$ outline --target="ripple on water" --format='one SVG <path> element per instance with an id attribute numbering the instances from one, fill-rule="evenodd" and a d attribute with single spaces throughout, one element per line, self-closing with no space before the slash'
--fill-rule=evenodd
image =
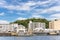
<path id="1" fill-rule="evenodd" d="M 0 37 L 0 40 L 60 40 L 60 36 L 32 36 L 30 37 Z"/>

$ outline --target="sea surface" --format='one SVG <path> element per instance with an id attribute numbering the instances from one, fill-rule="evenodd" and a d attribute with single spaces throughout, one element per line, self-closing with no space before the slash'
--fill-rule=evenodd
<path id="1" fill-rule="evenodd" d="M 12 36 L 14 37 L 10 36 L 12 37 L 5 36 L 7 37 L 2 36 L 1 38 L 0 36 L 0 40 L 60 40 L 60 36 L 36 36 L 24 37 L 16 37 Z"/>

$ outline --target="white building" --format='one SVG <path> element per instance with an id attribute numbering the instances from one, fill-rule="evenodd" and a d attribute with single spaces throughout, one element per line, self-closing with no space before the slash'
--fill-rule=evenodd
<path id="1" fill-rule="evenodd" d="M 14 32 L 17 32 L 18 24 L 11 24 L 11 28 L 12 26 L 14 30 Z"/>
<path id="2" fill-rule="evenodd" d="M 18 24 L 0 24 L 0 33 L 4 33 L 13 32 L 16 30 L 14 28 L 18 27 Z"/>
<path id="3" fill-rule="evenodd" d="M 17 29 L 18 36 L 19 35 L 24 35 L 27 31 L 26 32 L 27 28 L 26 30 L 25 26 L 21 25 L 19 25 Z"/>
<path id="4" fill-rule="evenodd" d="M 38 22 L 34 22 L 30 21 L 29 23 L 28 30 L 32 29 L 33 31 L 36 30 L 45 29 L 45 23 Z"/>

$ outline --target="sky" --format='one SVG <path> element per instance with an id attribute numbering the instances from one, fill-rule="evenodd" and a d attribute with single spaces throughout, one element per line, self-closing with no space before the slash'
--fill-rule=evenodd
<path id="1" fill-rule="evenodd" d="M 28 18 L 34 18 L 32 17 L 39 18 L 44 18 L 48 20 L 60 19 L 60 0 L 0 0 L 0 23 L 6 23 L 13 22 L 17 20 L 24 20 Z"/>

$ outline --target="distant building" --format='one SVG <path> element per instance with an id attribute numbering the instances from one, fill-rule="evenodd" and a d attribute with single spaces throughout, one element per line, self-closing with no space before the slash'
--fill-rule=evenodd
<path id="1" fill-rule="evenodd" d="M 32 31 L 36 30 L 45 29 L 45 23 L 38 22 L 34 22 L 30 21 L 29 23 L 28 30 Z"/>
<path id="2" fill-rule="evenodd" d="M 19 26 L 17 25 L 19 24 L 0 24 L 0 33 L 5 33 L 14 32 L 16 30 L 14 28 Z"/>
<path id="3" fill-rule="evenodd" d="M 57 20 L 49 22 L 49 29 L 60 30 L 60 20 Z"/>
<path id="4" fill-rule="evenodd" d="M 24 35 L 27 31 L 28 30 L 24 27 L 26 26 L 20 25 L 18 25 L 17 31 L 18 35 Z"/>

